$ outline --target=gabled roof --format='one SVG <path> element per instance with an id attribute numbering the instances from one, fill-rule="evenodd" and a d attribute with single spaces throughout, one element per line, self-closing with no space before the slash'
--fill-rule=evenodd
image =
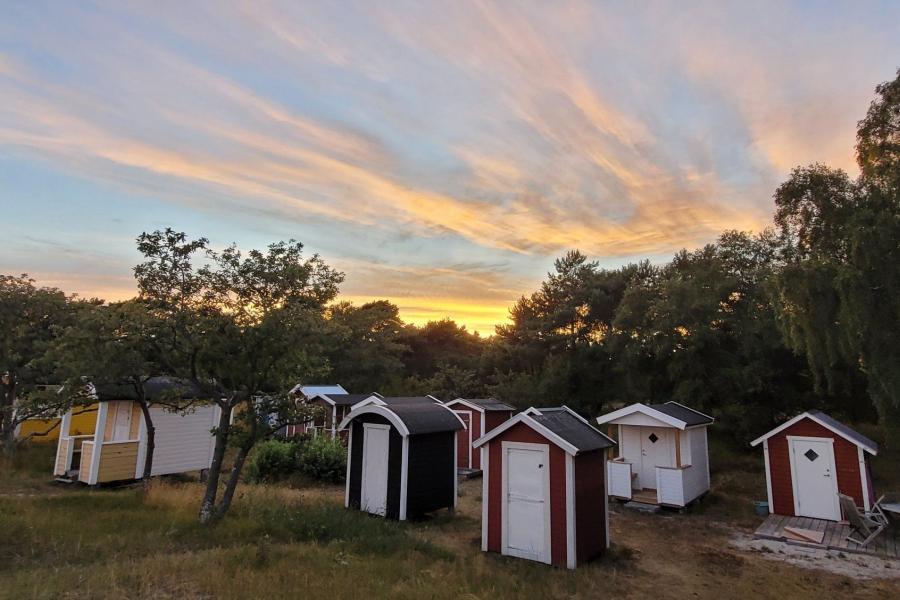
<path id="1" fill-rule="evenodd" d="M 751 442 L 751 446 L 756 446 L 760 443 L 781 432 L 803 419 L 808 418 L 845 439 L 869 452 L 871 455 L 877 455 L 878 447 L 875 442 L 818 410 L 812 410 L 800 414 Z"/>
<path id="2" fill-rule="evenodd" d="M 456 403 L 463 404 L 480 412 L 499 411 L 506 412 L 515 411 L 515 408 L 498 400 L 492 398 L 486 399 L 479 399 L 457 398 L 447 402 L 446 405 L 450 406 Z"/>
<path id="3" fill-rule="evenodd" d="M 464 423 L 453 411 L 440 403 L 430 402 L 408 402 L 391 405 L 370 403 L 363 406 L 356 406 L 340 423 L 339 429 L 344 430 L 357 417 L 364 414 L 377 414 L 386 418 L 396 427 L 400 434 L 404 436 L 453 431 L 465 429 Z"/>
<path id="4" fill-rule="evenodd" d="M 319 394 L 315 397 L 321 398 L 330 405 L 337 406 L 352 406 L 369 398 L 374 396 L 379 398 L 382 396 L 376 392 L 364 394 Z"/>
<path id="5" fill-rule="evenodd" d="M 312 398 L 314 396 L 324 394 L 349 394 L 340 384 L 298 384 L 290 390 L 291 395 L 300 393 L 308 398 Z"/>
<path id="6" fill-rule="evenodd" d="M 508 420 L 474 442 L 473 447 L 479 447 L 516 425 L 520 423 L 533 429 L 572 455 L 615 446 L 616 442 L 595 428 L 585 419 L 567 407 L 538 408 L 530 408 Z"/>
<path id="7" fill-rule="evenodd" d="M 683 430 L 689 427 L 708 425 L 714 422 L 714 418 L 710 416 L 673 401 L 662 404 L 645 405 L 641 403 L 637 403 L 596 418 L 597 424 L 606 424 L 635 413 L 642 414 L 662 422 L 675 428 Z"/>

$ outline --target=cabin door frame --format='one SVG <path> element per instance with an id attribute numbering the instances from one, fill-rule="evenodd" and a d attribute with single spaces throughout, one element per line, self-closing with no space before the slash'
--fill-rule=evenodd
<path id="1" fill-rule="evenodd" d="M 797 436 L 787 436 L 795 516 L 841 521 L 836 463 L 834 452 L 834 438 Z"/>
<path id="2" fill-rule="evenodd" d="M 360 505 L 362 511 L 385 517 L 387 510 L 388 482 L 391 426 L 373 423 L 363 423 L 363 444 L 361 478 Z"/>
<path id="3" fill-rule="evenodd" d="M 501 445 L 502 467 L 501 517 L 502 521 L 501 546 L 502 554 L 551 564 L 551 506 L 550 483 L 550 444 L 503 441 Z"/>

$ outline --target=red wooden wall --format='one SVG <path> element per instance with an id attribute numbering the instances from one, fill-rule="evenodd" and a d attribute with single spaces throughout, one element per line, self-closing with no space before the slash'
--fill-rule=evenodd
<path id="1" fill-rule="evenodd" d="M 834 450 L 838 488 L 840 493 L 853 497 L 858 506 L 863 506 L 863 499 L 858 450 L 856 445 L 810 419 L 806 418 L 768 439 L 768 446 L 773 503 L 772 512 L 783 515 L 794 516 L 794 504 L 788 443 L 787 436 L 800 436 L 830 438 L 834 439 Z"/>
<path id="2" fill-rule="evenodd" d="M 607 499 L 605 482 L 606 472 L 606 463 L 605 450 L 597 450 L 574 458 L 576 526 L 576 554 L 579 564 L 586 562 L 605 551 L 607 535 L 606 526 Z"/>

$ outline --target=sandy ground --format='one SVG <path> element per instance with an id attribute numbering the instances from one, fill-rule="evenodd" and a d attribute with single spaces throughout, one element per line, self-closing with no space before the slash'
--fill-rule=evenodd
<path id="1" fill-rule="evenodd" d="M 738 533 L 731 541 L 731 546 L 748 553 L 754 553 L 766 559 L 784 562 L 808 569 L 821 570 L 855 579 L 900 578 L 900 561 L 865 555 L 799 546 L 777 541 L 756 539 L 743 533 Z"/>

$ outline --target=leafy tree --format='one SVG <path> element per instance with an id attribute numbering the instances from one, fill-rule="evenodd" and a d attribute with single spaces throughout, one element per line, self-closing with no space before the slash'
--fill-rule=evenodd
<path id="1" fill-rule="evenodd" d="M 396 386 L 402 380 L 404 366 L 401 359 L 408 349 L 403 336 L 403 324 L 397 306 L 385 300 L 379 300 L 355 306 L 348 302 L 340 302 L 329 307 L 326 312 L 329 337 L 328 356 L 331 367 L 331 377 L 349 389 L 356 391 L 383 391 Z"/>
<path id="2" fill-rule="evenodd" d="M 20 424 L 29 419 L 53 418 L 68 409 L 68 399 L 51 395 L 22 393 L 30 386 L 46 381 L 47 372 L 37 363 L 57 334 L 57 329 L 69 323 L 79 309 L 87 304 L 67 296 L 58 289 L 37 286 L 27 275 L 0 275 L 0 375 L 0 436 L 5 454 L 13 454 L 16 448 L 15 431 Z"/>
<path id="3" fill-rule="evenodd" d="M 842 172 L 819 165 L 796 169 L 775 194 L 776 210 L 775 221 L 786 241 L 786 264 L 774 280 L 773 291 L 784 335 L 790 346 L 805 355 L 820 386 L 832 391 L 844 386 L 854 367 L 867 376 L 869 394 L 877 408 L 882 424 L 893 433 L 900 425 L 900 346 L 898 336 L 900 317 L 900 141 L 900 71 L 896 79 L 877 87 L 877 96 L 857 130 L 857 160 L 862 174 L 855 182 Z"/>

